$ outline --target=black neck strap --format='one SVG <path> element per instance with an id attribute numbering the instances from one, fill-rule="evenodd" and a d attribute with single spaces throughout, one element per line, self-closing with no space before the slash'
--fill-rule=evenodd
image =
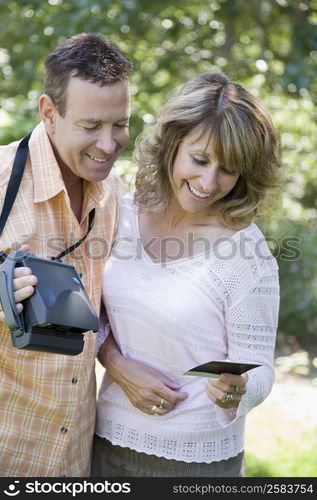
<path id="1" fill-rule="evenodd" d="M 14 160 L 13 166 L 6 193 L 3 207 L 0 218 L 0 235 L 2 234 L 4 227 L 13 205 L 19 188 L 24 171 L 28 153 L 28 144 L 31 133 L 29 135 L 23 138 L 18 147 Z"/>
<path id="2" fill-rule="evenodd" d="M 16 152 L 10 178 L 8 184 L 3 207 L 0 218 L 0 237 L 4 228 L 4 227 L 12 208 L 21 182 L 24 171 L 29 150 L 28 144 L 31 134 L 23 138 L 20 143 Z M 95 214 L 95 207 L 89 212 L 88 230 L 84 237 L 83 237 L 74 244 L 55 257 L 52 257 L 51 260 L 60 261 L 62 257 L 63 257 L 71 252 L 83 242 L 93 227 Z M 4 261 L 7 256 L 5 252 L 0 251 L 0 261 Z"/>
<path id="3" fill-rule="evenodd" d="M 84 237 L 83 237 L 74 244 L 66 249 L 56 256 L 55 257 L 51 257 L 51 260 L 58 261 L 60 261 L 63 257 L 71 252 L 76 248 L 84 241 L 91 230 L 93 226 L 94 222 L 95 212 L 95 208 L 93 208 L 89 213 L 88 228 L 87 232 Z"/>

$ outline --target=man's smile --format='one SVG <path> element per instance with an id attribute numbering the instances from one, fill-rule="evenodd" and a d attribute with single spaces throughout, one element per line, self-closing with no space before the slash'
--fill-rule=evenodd
<path id="1" fill-rule="evenodd" d="M 111 158 L 112 155 L 108 155 L 107 157 L 101 158 L 88 153 L 85 154 L 91 159 L 99 163 L 104 163 Z"/>

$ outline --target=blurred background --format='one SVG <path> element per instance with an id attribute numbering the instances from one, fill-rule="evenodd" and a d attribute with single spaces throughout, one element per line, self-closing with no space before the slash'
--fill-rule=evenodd
<path id="1" fill-rule="evenodd" d="M 232 79 L 241 83 L 255 95 L 260 97 L 270 111 L 280 136 L 286 184 L 279 209 L 268 218 L 258 221 L 278 261 L 280 271 L 281 303 L 275 362 L 277 379 L 273 391 L 265 402 L 250 413 L 247 422 L 246 472 L 247 476 L 282 477 L 317 477 L 317 210 L 316 139 L 317 0 L 181 0 L 150 2 L 146 0 L 36 0 L 0 0 L 0 145 L 18 139 L 31 130 L 39 120 L 37 102 L 42 90 L 44 57 L 59 41 L 81 32 L 98 32 L 115 42 L 133 61 L 135 70 L 132 82 L 133 100 L 130 144 L 114 169 L 128 182 L 132 181 L 135 170 L 132 154 L 136 137 L 147 130 L 168 95 L 186 79 L 202 72 L 220 69 Z M 98 381 L 101 374 L 97 365 Z"/>

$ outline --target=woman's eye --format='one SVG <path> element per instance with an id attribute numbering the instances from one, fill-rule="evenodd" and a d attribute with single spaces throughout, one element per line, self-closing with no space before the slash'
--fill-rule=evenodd
<path id="1" fill-rule="evenodd" d="M 221 166 L 219 167 L 222 172 L 227 175 L 231 175 L 231 176 L 235 175 L 235 172 L 233 172 L 228 168 L 224 166 Z"/>
<path id="2" fill-rule="evenodd" d="M 116 124 L 116 127 L 120 129 L 129 128 L 129 124 Z"/>
<path id="3" fill-rule="evenodd" d="M 193 162 L 198 165 L 206 165 L 208 162 L 207 161 L 196 157 L 192 157 Z"/>

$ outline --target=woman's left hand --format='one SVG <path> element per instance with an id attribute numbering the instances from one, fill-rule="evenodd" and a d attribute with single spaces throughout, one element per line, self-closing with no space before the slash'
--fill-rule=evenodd
<path id="1" fill-rule="evenodd" d="M 247 391 L 246 385 L 249 377 L 247 373 L 240 375 L 238 375 L 223 373 L 216 379 L 208 379 L 206 386 L 206 391 L 209 398 L 218 406 L 225 409 L 234 408 L 238 407 L 242 397 Z"/>

